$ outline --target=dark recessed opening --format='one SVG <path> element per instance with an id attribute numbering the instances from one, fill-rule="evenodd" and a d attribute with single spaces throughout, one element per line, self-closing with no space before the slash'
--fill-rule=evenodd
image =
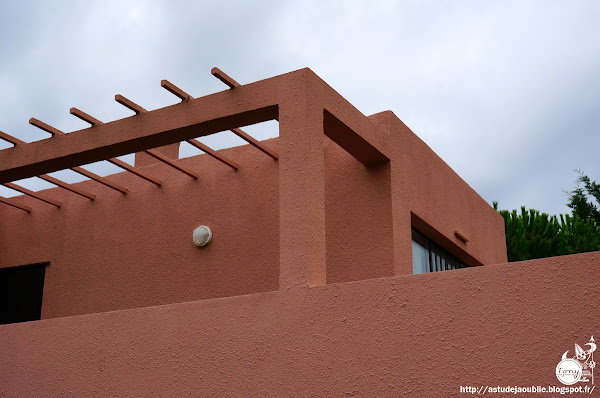
<path id="1" fill-rule="evenodd" d="M 454 256 L 435 243 L 435 242 L 413 228 L 412 231 L 412 247 L 413 269 L 413 274 L 417 274 L 431 272 L 435 272 L 465 268 L 466 266 Z"/>
<path id="2" fill-rule="evenodd" d="M 45 273 L 45 269 L 49 262 L 32 264 L 7 268 L 0 268 L 0 324 L 5 324 L 37 320 L 41 319 L 42 298 Z"/>

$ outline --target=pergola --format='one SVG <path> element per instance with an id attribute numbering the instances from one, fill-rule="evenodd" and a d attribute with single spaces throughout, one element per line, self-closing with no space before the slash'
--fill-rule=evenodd
<path id="1" fill-rule="evenodd" d="M 0 151 L 0 184 L 60 208 L 61 202 L 15 184 L 17 180 L 36 176 L 92 201 L 95 195 L 47 174 L 69 168 L 125 196 L 129 189 L 85 169 L 83 165 L 105 160 L 160 188 L 164 183 L 145 170 L 131 166 L 116 157 L 141 151 L 194 179 L 202 179 L 202 170 L 194 170 L 163 154 L 156 148 L 185 141 L 237 171 L 242 166 L 199 142 L 195 138 L 230 130 L 279 163 L 280 287 L 296 285 L 325 283 L 325 233 L 323 136 L 327 136 L 367 167 L 375 167 L 389 162 L 391 147 L 378 127 L 309 69 L 303 69 L 242 86 L 216 67 L 210 72 L 228 86 L 227 90 L 196 99 L 167 80 L 161 80 L 161 86 L 179 98 L 179 104 L 149 111 L 120 94 L 115 96 L 116 101 L 134 112 L 135 116 L 104 123 L 77 108 L 70 108 L 71 114 L 90 124 L 88 128 L 67 134 L 32 117 L 28 122 L 50 134 L 48 139 L 27 143 L 0 131 L 0 137 L 15 146 Z M 279 154 L 243 132 L 240 127 L 276 119 L 279 123 Z M 28 212 L 33 210 L 13 198 L 0 198 L 0 202 Z"/>

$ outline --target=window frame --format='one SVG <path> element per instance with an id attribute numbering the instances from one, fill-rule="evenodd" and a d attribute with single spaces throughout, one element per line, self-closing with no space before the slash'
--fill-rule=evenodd
<path id="1" fill-rule="evenodd" d="M 412 243 L 415 243 L 423 248 L 427 253 L 427 266 L 425 272 L 419 272 L 415 273 L 415 260 L 414 255 L 412 260 L 413 264 L 413 274 L 430 273 L 466 268 L 468 266 L 462 262 L 456 257 L 436 243 L 433 240 L 414 228 L 411 228 Z"/>

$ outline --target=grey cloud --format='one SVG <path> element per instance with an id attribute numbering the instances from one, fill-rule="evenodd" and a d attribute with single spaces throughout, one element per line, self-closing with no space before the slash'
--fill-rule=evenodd
<path id="1" fill-rule="evenodd" d="M 584 169 L 591 177 L 600 180 L 600 164 L 596 161 L 600 141 L 599 134 L 600 30 L 597 21 L 600 3 L 589 1 L 395 1 L 147 2 L 92 1 L 11 3 L 3 7 L 0 82 L 4 94 L 0 99 L 0 128 L 30 142 L 47 136 L 26 123 L 33 115 L 66 131 L 84 128 L 85 124 L 67 114 L 70 107 L 75 105 L 105 121 L 130 115 L 112 99 L 118 92 L 151 109 L 177 102 L 157 84 L 165 77 L 197 97 L 225 88 L 208 73 L 216 65 L 243 83 L 308 66 L 366 114 L 391 109 L 402 119 L 488 201 L 499 200 L 502 207 L 514 208 L 523 204 L 553 213 L 568 211 L 562 190 L 572 188 L 576 168 Z M 218 147 L 235 144 L 229 136 L 206 139 Z M 273 126 L 253 131 L 262 136 L 273 135 Z"/>

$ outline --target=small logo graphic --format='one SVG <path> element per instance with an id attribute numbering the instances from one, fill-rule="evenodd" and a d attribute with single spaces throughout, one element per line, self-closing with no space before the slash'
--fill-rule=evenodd
<path id="1" fill-rule="evenodd" d="M 590 348 L 586 350 L 577 344 L 575 344 L 575 355 L 569 358 L 567 350 L 563 355 L 562 359 L 556 367 L 556 375 L 558 380 L 565 385 L 572 385 L 578 382 L 581 382 L 594 384 L 594 377 L 593 373 L 596 364 L 593 359 L 593 354 L 597 347 L 593 336 L 591 336 L 589 343 L 584 344 Z"/>

